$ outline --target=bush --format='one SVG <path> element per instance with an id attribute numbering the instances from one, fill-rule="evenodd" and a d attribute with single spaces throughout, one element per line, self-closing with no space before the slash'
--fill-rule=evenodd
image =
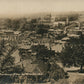
<path id="1" fill-rule="evenodd" d="M 52 64 L 50 68 L 49 75 L 52 79 L 56 80 L 56 81 L 60 79 L 67 78 L 65 77 L 69 75 L 67 74 L 66 74 L 64 70 L 59 66 L 55 64 Z"/>

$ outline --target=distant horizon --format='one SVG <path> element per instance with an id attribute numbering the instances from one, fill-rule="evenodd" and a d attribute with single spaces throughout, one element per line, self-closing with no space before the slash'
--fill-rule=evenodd
<path id="1" fill-rule="evenodd" d="M 13 14 L 9 15 L 11 14 L 5 15 L 6 14 L 2 15 L 0 13 L 0 18 L 22 18 L 20 17 L 25 18 L 27 17 L 28 18 L 34 17 L 38 17 L 50 14 L 53 15 L 64 15 L 75 14 L 79 14 L 84 13 L 84 11 L 66 11 L 68 12 L 64 11 L 60 11 L 62 12 L 40 12 L 28 14 L 20 15 L 22 14 L 17 14 L 11 15 Z"/>
<path id="2" fill-rule="evenodd" d="M 58 13 L 63 12 L 79 12 L 77 11 L 81 12 L 79 11 L 84 11 L 84 1 L 82 0 L 0 0 L 0 17 L 18 17 L 29 16 L 33 14 L 43 13 L 47 13 L 51 12 L 49 13 L 56 12 Z"/>

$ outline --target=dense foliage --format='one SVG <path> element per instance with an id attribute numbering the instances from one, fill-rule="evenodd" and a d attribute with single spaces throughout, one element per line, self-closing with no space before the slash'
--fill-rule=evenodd
<path id="1" fill-rule="evenodd" d="M 74 44 L 69 44 L 68 46 L 67 44 L 61 53 L 61 58 L 62 62 L 64 65 L 65 66 L 80 66 L 81 71 L 82 69 L 83 64 L 84 66 L 84 45 L 78 44 L 72 45 Z"/>
<path id="2" fill-rule="evenodd" d="M 39 64 L 39 66 L 43 73 L 44 72 L 48 77 L 47 78 L 52 79 L 59 80 L 57 79 L 64 78 L 65 77 L 65 73 L 63 69 L 61 68 L 60 67 L 60 66 L 56 64 L 56 62 L 55 57 L 56 59 L 55 51 L 51 50 L 47 50 L 49 49 L 43 45 L 35 45 L 37 46 L 33 46 L 31 47 L 32 51 L 36 52 L 37 53 L 36 56 L 36 60 Z"/>

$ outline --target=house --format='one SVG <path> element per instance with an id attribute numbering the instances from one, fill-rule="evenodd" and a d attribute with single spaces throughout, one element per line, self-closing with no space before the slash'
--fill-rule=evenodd
<path id="1" fill-rule="evenodd" d="M 67 34 L 68 37 L 79 38 L 80 36 L 81 35 L 71 34 Z"/>
<path id="2" fill-rule="evenodd" d="M 66 22 L 64 21 L 56 21 L 58 22 L 53 22 L 53 27 L 59 26 L 60 23 L 63 27 L 64 26 L 66 25 Z"/>
<path id="3" fill-rule="evenodd" d="M 82 33 L 81 30 L 77 29 L 69 29 L 67 32 L 67 36 L 70 37 L 79 38 L 80 37 Z"/>
<path id="4" fill-rule="evenodd" d="M 81 27 L 81 29 L 80 29 L 82 33 L 83 36 L 84 34 L 84 23 Z"/>
<path id="5" fill-rule="evenodd" d="M 15 58 L 15 62 L 14 60 L 15 64 L 19 63 L 21 58 L 20 59 L 19 50 L 18 49 L 14 51 L 11 56 Z"/>
<path id="6" fill-rule="evenodd" d="M 84 35 L 84 27 L 82 30 L 81 28 L 82 35 Z"/>
<path id="7" fill-rule="evenodd" d="M 58 34 L 63 34 L 63 30 L 61 29 L 58 29 L 54 30 L 55 34 L 60 35 Z"/>
<path id="8" fill-rule="evenodd" d="M 53 51 L 54 50 L 56 52 L 61 52 L 63 47 L 63 44 L 61 43 L 57 43 L 59 44 L 55 44 L 51 47 Z"/>
<path id="9" fill-rule="evenodd" d="M 19 39 L 19 31 L 15 32 L 12 30 L 1 30 L 0 33 L 0 37 L 5 40 L 11 41 L 15 41 Z"/>
<path id="10" fill-rule="evenodd" d="M 80 28 L 78 27 L 71 27 L 71 26 L 67 28 L 66 29 L 67 33 L 69 31 L 80 31 Z"/>
<path id="11" fill-rule="evenodd" d="M 20 48 L 23 49 L 30 49 L 31 46 L 30 45 L 26 45 L 23 43 L 19 44 L 18 43 L 19 50 Z"/>
<path id="12" fill-rule="evenodd" d="M 51 22 L 55 22 L 55 16 L 53 14 L 51 17 Z"/>
<path id="13" fill-rule="evenodd" d="M 69 24 L 70 24 L 74 27 L 79 27 L 80 29 L 80 22 L 78 21 L 70 21 Z"/>
<path id="14" fill-rule="evenodd" d="M 65 37 L 60 40 L 65 41 L 67 41 L 71 39 L 69 37 Z"/>
<path id="15" fill-rule="evenodd" d="M 39 64 L 32 64 L 32 60 L 30 59 L 26 59 L 28 60 L 25 60 L 21 63 L 23 63 L 24 70 L 26 73 L 30 73 L 36 75 L 38 75 L 38 73 L 41 74 L 42 74 L 42 73 L 39 68 L 38 65 Z"/>
<path id="16" fill-rule="evenodd" d="M 64 45 L 68 43 L 69 43 L 70 38 L 69 37 L 66 37 L 62 38 L 60 43 Z"/>
<path id="17" fill-rule="evenodd" d="M 21 57 L 22 55 L 22 59 L 29 59 L 31 56 L 32 51 L 30 49 L 26 49 L 21 48 L 19 49 L 20 53 Z"/>
<path id="18" fill-rule="evenodd" d="M 50 29 L 47 31 L 51 32 L 54 32 L 54 29 Z"/>
<path id="19" fill-rule="evenodd" d="M 79 22 L 84 22 L 84 14 L 82 13 L 79 17 L 79 19 L 78 17 Z"/>
<path id="20" fill-rule="evenodd" d="M 48 32 L 55 35 L 58 35 L 63 33 L 63 30 L 61 29 L 49 29 Z"/>
<path id="21" fill-rule="evenodd" d="M 27 75 L 27 78 L 28 82 L 33 82 L 42 81 L 44 77 L 44 75 L 40 68 L 39 68 L 38 64 L 33 64 L 31 59 L 26 59 L 28 60 L 23 60 L 21 63 L 21 65 L 24 69 L 24 73 L 22 73 Z"/>

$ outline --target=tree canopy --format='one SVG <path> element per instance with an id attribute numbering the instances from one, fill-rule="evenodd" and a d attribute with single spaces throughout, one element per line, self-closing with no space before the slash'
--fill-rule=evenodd
<path id="1" fill-rule="evenodd" d="M 61 57 L 60 55 L 63 65 L 64 63 L 64 66 L 80 66 L 81 71 L 82 69 L 83 64 L 84 66 L 84 45 L 79 44 L 78 46 L 78 44 L 72 45 L 74 44 L 69 44 L 68 46 L 67 44 L 61 53 Z"/>
<path id="2" fill-rule="evenodd" d="M 36 46 L 32 46 L 31 49 L 35 52 L 37 53 L 36 56 L 37 59 L 41 60 L 46 61 L 53 56 L 55 56 L 55 51 L 49 50 L 48 49 L 46 46 L 42 45 L 38 45 Z"/>
<path id="3" fill-rule="evenodd" d="M 51 27 L 49 25 L 39 24 L 36 30 L 37 35 L 38 34 L 41 34 L 43 37 L 44 33 L 48 33 L 48 29 Z"/>

